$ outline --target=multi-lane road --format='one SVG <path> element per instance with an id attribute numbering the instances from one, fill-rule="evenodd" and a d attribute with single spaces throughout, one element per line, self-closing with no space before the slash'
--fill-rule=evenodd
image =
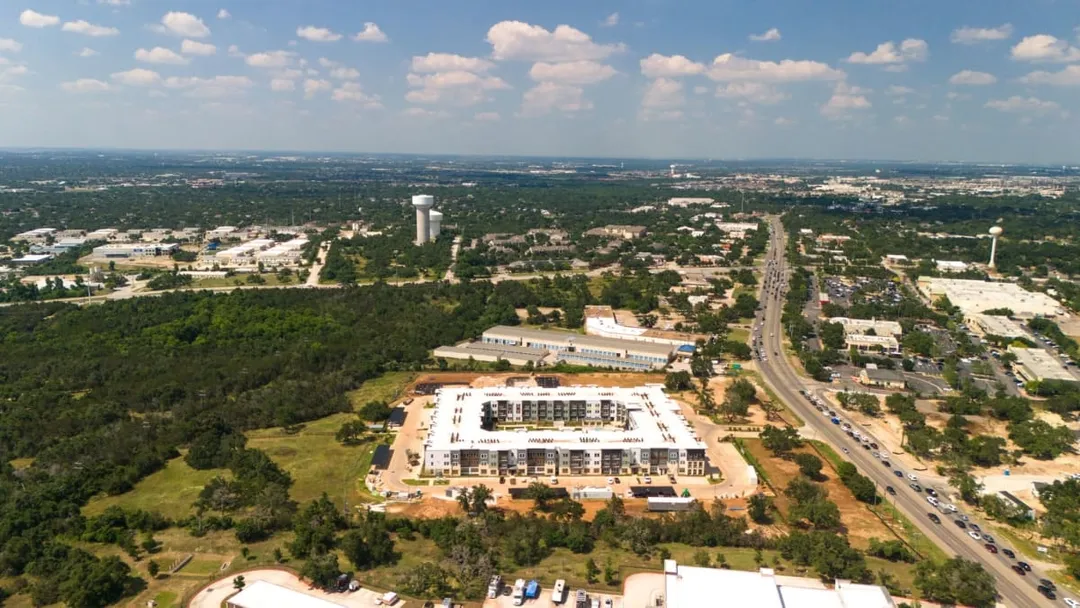
<path id="1" fill-rule="evenodd" d="M 896 494 L 887 497 L 930 540 L 947 552 L 980 563 L 995 578 L 1001 603 L 1011 608 L 1064 605 L 1060 595 L 1057 600 L 1048 600 L 1037 591 L 1038 580 L 1046 577 L 1036 569 L 1022 576 L 1012 570 L 1012 565 L 1017 562 L 1000 553 L 994 555 L 984 548 L 984 541 L 976 541 L 952 522 L 963 513 L 953 516 L 941 514 L 927 502 L 925 495 L 910 488 L 908 480 L 896 477 L 893 466 L 886 467 L 868 451 L 860 448 L 839 425 L 834 424 L 808 401 L 800 391 L 818 392 L 822 385 L 806 380 L 797 373 L 785 353 L 781 317 L 786 295 L 789 270 L 785 257 L 786 236 L 778 218 L 773 218 L 770 225 L 771 237 L 762 284 L 760 323 L 760 351 L 763 357 L 758 363 L 765 381 L 778 397 L 812 429 L 817 438 L 835 447 L 838 453 L 849 447 L 845 456 L 882 489 L 888 486 L 894 487 Z M 943 523 L 935 524 L 927 517 L 930 512 L 937 513 Z"/>

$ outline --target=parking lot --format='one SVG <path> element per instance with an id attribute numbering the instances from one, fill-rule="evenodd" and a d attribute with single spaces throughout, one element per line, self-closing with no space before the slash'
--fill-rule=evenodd
<path id="1" fill-rule="evenodd" d="M 567 589 L 565 601 L 559 604 L 552 601 L 551 588 L 542 588 L 538 598 L 525 600 L 522 606 L 526 608 L 555 608 L 560 607 L 575 608 L 575 595 L 578 589 Z M 597 593 L 587 592 L 587 599 L 590 608 L 597 606 L 601 608 L 623 608 L 623 600 L 622 596 L 605 593 Z M 508 581 L 503 587 L 502 594 L 493 599 L 485 599 L 483 608 L 515 608 L 512 593 L 513 581 Z"/>

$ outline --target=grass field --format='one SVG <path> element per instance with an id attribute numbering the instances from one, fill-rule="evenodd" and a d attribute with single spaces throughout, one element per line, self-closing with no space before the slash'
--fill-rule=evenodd
<path id="1" fill-rule="evenodd" d="M 750 337 L 750 333 L 748 329 L 737 327 L 729 329 L 727 339 L 733 341 L 743 343 L 747 343 Z"/>
<path id="2" fill-rule="evenodd" d="M 186 517 L 194 512 L 191 506 L 206 483 L 218 475 L 231 477 L 231 472 L 225 469 L 197 470 L 190 468 L 181 457 L 169 461 L 164 469 L 150 475 L 142 480 L 130 491 L 118 496 L 102 496 L 93 498 L 83 509 L 83 513 L 88 516 L 97 515 L 110 506 L 120 506 L 126 509 L 139 509 L 149 511 L 156 511 L 167 517 L 175 519 Z"/>
<path id="3" fill-rule="evenodd" d="M 369 401 L 376 400 L 391 402 L 403 396 L 406 388 L 418 375 L 414 372 L 388 372 L 379 377 L 368 381 L 359 388 L 347 394 L 354 408 L 359 408 Z"/>
<path id="4" fill-rule="evenodd" d="M 238 286 L 248 286 L 254 284 L 247 281 L 248 274 L 237 274 L 236 276 L 219 278 L 213 277 L 198 279 L 193 282 L 191 287 L 195 289 L 204 288 L 218 288 Z M 273 286 L 294 285 L 300 282 L 294 273 L 288 282 L 282 282 L 276 274 L 272 273 L 266 273 L 261 275 L 265 282 L 259 285 L 268 286 Z"/>

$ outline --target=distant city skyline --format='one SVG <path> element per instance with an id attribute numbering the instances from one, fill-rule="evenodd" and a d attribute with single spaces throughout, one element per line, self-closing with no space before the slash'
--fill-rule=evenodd
<path id="1" fill-rule="evenodd" d="M 737 2 L 640 0 L 629 2 L 395 2 L 369 6 L 325 0 L 256 3 L 231 0 L 39 0 L 8 3 L 0 12 L 0 145 L 21 148 L 268 151 L 663 159 L 832 159 L 1070 165 L 1079 163 L 1080 29 L 1074 7 L 1056 1 L 961 0 L 945 3 L 916 0 L 897 7 L 838 0 Z"/>

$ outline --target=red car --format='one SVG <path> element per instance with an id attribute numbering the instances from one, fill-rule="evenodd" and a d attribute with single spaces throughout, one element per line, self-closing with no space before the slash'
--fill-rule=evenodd
<path id="1" fill-rule="evenodd" d="M 998 549 L 995 545 L 990 543 L 987 543 L 983 546 L 987 549 L 986 550 L 993 554 L 997 554 L 998 553 Z"/>
<path id="2" fill-rule="evenodd" d="M 1012 569 L 1020 575 L 1022 576 L 1026 576 L 1026 574 L 1025 570 L 1021 567 L 1017 565 L 1011 565 Z"/>

